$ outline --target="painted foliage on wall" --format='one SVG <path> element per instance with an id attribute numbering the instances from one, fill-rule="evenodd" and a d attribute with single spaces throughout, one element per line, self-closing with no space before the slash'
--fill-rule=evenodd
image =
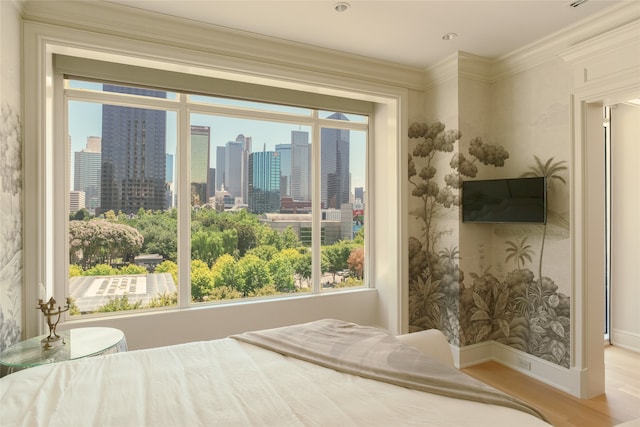
<path id="1" fill-rule="evenodd" d="M 21 333 L 20 319 L 21 315 L 22 249 L 21 231 L 22 227 L 21 213 L 22 181 L 21 152 L 21 132 L 19 114 L 7 104 L 3 103 L 0 107 L 1 112 L 0 123 L 0 332 L 0 351 L 19 340 Z"/>
<path id="2" fill-rule="evenodd" d="M 413 123 L 409 128 L 409 137 L 413 146 L 409 156 L 409 181 L 412 188 L 412 196 L 420 199 L 419 208 L 410 213 L 419 219 L 421 227 L 420 234 L 409 237 L 409 309 L 410 317 L 409 322 L 413 330 L 438 328 L 446 334 L 450 342 L 456 345 L 465 344 L 461 341 L 459 319 L 459 295 L 463 288 L 464 276 L 458 264 L 459 250 L 455 246 L 447 248 L 440 247 L 440 239 L 452 230 L 439 226 L 438 220 L 443 210 L 457 209 L 460 204 L 460 196 L 459 192 L 463 178 L 474 178 L 478 172 L 478 163 L 494 166 L 503 166 L 505 161 L 509 156 L 508 152 L 499 146 L 485 144 L 481 138 L 475 138 L 470 141 L 468 157 L 454 148 L 462 136 L 458 130 L 446 130 L 444 123 L 436 122 L 430 125 L 423 123 Z M 435 168 L 451 152 L 449 164 L 450 172 L 444 175 Z"/>
<path id="3" fill-rule="evenodd" d="M 480 137 L 469 140 L 468 156 L 454 149 L 461 137 L 460 131 L 446 130 L 442 123 L 437 122 L 431 125 L 416 122 L 410 126 L 409 182 L 412 188 L 412 197 L 420 199 L 419 208 L 411 212 L 422 228 L 410 235 L 409 242 L 409 323 L 412 331 L 433 328 L 441 329 L 453 345 L 462 346 L 493 340 L 569 368 L 569 350 L 570 326 L 569 297 L 561 293 L 552 279 L 544 275 L 542 262 L 548 225 L 509 225 L 506 233 L 497 225 L 490 238 L 497 240 L 503 239 L 504 255 L 489 254 L 490 261 L 484 271 L 469 273 L 467 278 L 460 268 L 459 257 L 470 256 L 470 251 L 486 250 L 484 242 L 473 247 L 468 241 L 463 247 L 443 246 L 442 237 L 454 231 L 442 226 L 443 210 L 458 212 L 462 179 L 476 178 L 480 168 L 503 167 L 510 154 L 501 146 L 484 143 Z M 534 164 L 520 176 L 546 176 L 550 198 L 556 185 L 566 185 L 563 174 L 567 169 L 565 161 L 557 161 L 552 158 L 544 161 L 534 156 Z M 547 221 L 557 227 L 566 225 L 566 221 L 549 208 Z M 447 165 L 441 161 L 450 152 L 449 171 L 438 171 L 435 165 Z M 496 263 L 502 263 L 499 269 L 507 274 L 492 274 Z M 488 254 L 472 254 L 483 260 Z M 541 242 L 535 246 L 530 241 Z M 480 227 L 495 227 L 487 224 Z"/>

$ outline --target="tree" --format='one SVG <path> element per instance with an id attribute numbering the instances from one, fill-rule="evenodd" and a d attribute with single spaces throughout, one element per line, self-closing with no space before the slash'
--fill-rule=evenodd
<path id="1" fill-rule="evenodd" d="M 336 283 L 335 276 L 338 271 L 345 270 L 348 266 L 347 261 L 351 252 L 353 245 L 351 241 L 342 240 L 332 245 L 322 247 L 322 271 L 332 273 L 333 277 L 333 283 Z"/>
<path id="2" fill-rule="evenodd" d="M 566 161 L 558 161 L 554 163 L 554 157 L 549 158 L 544 164 L 542 162 L 538 157 L 534 155 L 535 165 L 530 167 L 528 171 L 522 174 L 521 177 L 545 177 L 547 182 L 547 190 L 550 190 L 555 182 L 560 182 L 566 185 L 566 180 L 559 173 L 567 171 Z M 539 258 L 539 280 L 542 281 L 542 269 L 543 253 L 547 231 L 547 225 L 549 221 L 546 221 L 543 227 L 542 237 Z"/>
<path id="3" fill-rule="evenodd" d="M 353 240 L 354 243 L 358 243 L 359 244 L 364 245 L 364 227 L 363 227 L 359 229 L 358 230 L 355 234 Z"/>
<path id="4" fill-rule="evenodd" d="M 142 208 L 135 217 L 123 219 L 123 222 L 137 229 L 145 239 L 141 251 L 145 253 L 156 253 L 161 255 L 165 259 L 177 261 L 177 213 L 175 208 L 168 211 L 158 212 L 145 211 Z"/>
<path id="5" fill-rule="evenodd" d="M 348 258 L 347 262 L 349 270 L 359 279 L 363 279 L 364 267 L 364 247 L 355 247 L 351 252 Z"/>
<path id="6" fill-rule="evenodd" d="M 505 263 L 506 263 L 513 258 L 516 264 L 516 267 L 519 271 L 521 268 L 521 263 L 523 267 L 526 260 L 527 261 L 531 262 L 532 260 L 531 256 L 532 252 L 531 245 L 526 244 L 527 237 L 523 237 L 517 245 L 515 242 L 510 241 L 506 241 L 507 249 L 506 248 L 507 256 L 505 259 Z"/>
<path id="7" fill-rule="evenodd" d="M 197 259 L 205 262 L 208 266 L 212 266 L 214 262 L 223 252 L 223 243 L 221 233 L 217 233 L 201 230 L 191 235 L 191 255 L 192 259 Z"/>
<path id="8" fill-rule="evenodd" d="M 266 245 L 274 247 L 277 251 L 281 250 L 283 245 L 282 240 L 280 234 L 276 231 L 268 227 L 261 227 L 259 233 L 260 231 L 259 245 L 262 246 L 266 246 Z"/>
<path id="9" fill-rule="evenodd" d="M 161 273 L 170 273 L 175 284 L 178 284 L 178 280 L 177 276 L 178 272 L 178 267 L 176 263 L 170 260 L 166 260 L 161 263 L 155 268 L 154 273 L 158 274 Z"/>
<path id="10" fill-rule="evenodd" d="M 227 286 L 237 291 L 241 291 L 241 285 L 240 278 L 236 261 L 231 255 L 225 254 L 218 258 L 215 262 L 212 268 L 213 278 L 215 287 Z"/>
<path id="11" fill-rule="evenodd" d="M 105 264 L 98 264 L 89 269 L 85 271 L 84 276 L 114 276 L 118 274 L 117 270 L 109 265 Z"/>
<path id="12" fill-rule="evenodd" d="M 256 256 L 261 259 L 268 262 L 270 260 L 279 252 L 277 248 L 271 245 L 262 245 L 255 248 L 250 249 L 247 253 L 247 255 L 251 254 Z"/>
<path id="13" fill-rule="evenodd" d="M 71 219 L 74 220 L 87 220 L 91 218 L 91 215 L 87 208 L 82 208 L 73 214 Z"/>
<path id="14" fill-rule="evenodd" d="M 274 255 L 268 262 L 268 266 L 272 281 L 275 287 L 278 292 L 291 292 L 295 291 L 295 280 L 294 276 L 295 272 L 295 267 L 294 267 L 298 257 L 300 256 L 298 252 L 292 249 L 284 250 Z"/>
<path id="15" fill-rule="evenodd" d="M 271 275 L 270 275 L 267 262 L 251 254 L 245 256 L 238 261 L 238 270 L 240 279 L 241 289 L 240 289 L 245 297 L 246 296 L 258 289 L 272 282 Z"/>
<path id="16" fill-rule="evenodd" d="M 461 152 L 454 153 L 449 164 L 454 171 L 445 175 L 443 188 L 437 183 L 436 166 L 439 155 L 443 153 L 453 152 L 455 143 L 462 137 L 461 132 L 457 130 L 445 130 L 445 125 L 439 121 L 430 125 L 415 122 L 410 125 L 408 135 L 415 144 L 412 154 L 409 154 L 409 182 L 413 186 L 412 195 L 421 199 L 422 203 L 420 210 L 411 213 L 423 222 L 423 247 L 427 254 L 426 262 L 431 269 L 434 257 L 430 256 L 436 253 L 435 246 L 440 234 L 434 229 L 432 221 L 441 209 L 460 205 L 460 198 L 458 192 L 461 187 L 462 177 L 476 177 L 478 170 L 476 162 L 480 162 L 486 165 L 503 166 L 505 161 L 509 157 L 509 153 L 501 146 L 485 144 L 481 138 L 474 138 L 470 141 L 469 152 L 471 159 L 469 159 Z M 423 166 L 418 172 L 416 159 L 422 159 Z"/>
<path id="17" fill-rule="evenodd" d="M 71 263 L 76 263 L 85 268 L 98 263 L 110 263 L 119 258 L 125 261 L 132 261 L 134 256 L 138 254 L 143 244 L 143 237 L 135 228 L 125 225 L 98 219 L 87 221 L 69 221 L 69 254 Z"/>
<path id="18" fill-rule="evenodd" d="M 312 257 L 310 251 L 306 250 L 297 260 L 294 266 L 294 270 L 296 275 L 299 279 L 299 287 L 302 288 L 303 281 L 307 281 L 311 278 L 312 272 Z"/>
<path id="19" fill-rule="evenodd" d="M 214 276 L 207 264 L 199 260 L 191 260 L 191 296 L 193 301 L 201 302 L 206 295 L 209 295 L 214 287 Z"/>
<path id="20" fill-rule="evenodd" d="M 281 233 L 282 245 L 282 249 L 294 249 L 299 247 L 300 245 L 299 237 L 290 225 Z"/>

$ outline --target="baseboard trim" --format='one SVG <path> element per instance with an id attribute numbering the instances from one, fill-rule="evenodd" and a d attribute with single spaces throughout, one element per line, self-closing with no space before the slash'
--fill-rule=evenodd
<path id="1" fill-rule="evenodd" d="M 636 333 L 613 328 L 611 330 L 611 343 L 612 345 L 636 352 L 640 352 L 640 334 Z"/>
<path id="2" fill-rule="evenodd" d="M 580 385 L 587 372 L 573 368 L 568 369 L 494 341 L 490 341 L 459 348 L 452 346 L 455 366 L 460 369 L 490 361 L 497 362 L 554 388 L 580 398 L 583 394 Z"/>

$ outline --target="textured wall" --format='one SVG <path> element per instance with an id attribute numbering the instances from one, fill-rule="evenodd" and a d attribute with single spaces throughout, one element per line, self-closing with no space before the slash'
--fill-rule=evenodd
<path id="1" fill-rule="evenodd" d="M 20 339 L 22 326 L 22 145 L 20 111 L 21 107 L 20 50 L 21 18 L 14 2 L 2 1 L 0 5 L 0 23 L 2 43 L 0 49 L 0 259 L 0 351 Z"/>
<path id="2" fill-rule="evenodd" d="M 410 209 L 409 254 L 410 258 L 409 323 L 412 330 L 435 328 L 442 330 L 453 345 L 463 346 L 494 340 L 565 367 L 569 367 L 570 341 L 570 292 L 568 175 L 571 72 L 561 61 L 554 60 L 492 84 L 462 77 L 444 83 L 426 93 L 426 125 L 415 123 L 410 127 Z M 548 176 L 548 225 L 516 225 L 467 224 L 460 222 L 459 180 L 523 177 L 521 176 Z"/>

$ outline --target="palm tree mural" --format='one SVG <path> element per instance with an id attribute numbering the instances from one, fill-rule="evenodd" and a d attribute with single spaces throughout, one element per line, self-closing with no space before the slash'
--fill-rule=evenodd
<path id="1" fill-rule="evenodd" d="M 519 243 L 516 243 L 512 241 L 506 241 L 507 249 L 506 248 L 507 255 L 505 259 L 505 263 L 506 263 L 513 259 L 516 264 L 516 267 L 519 271 L 524 265 L 525 261 L 532 262 L 532 257 L 533 251 L 531 245 L 526 244 L 527 237 L 523 237 Z"/>
<path id="2" fill-rule="evenodd" d="M 559 174 L 566 171 L 569 169 L 565 164 L 568 163 L 563 160 L 554 162 L 554 157 L 549 158 L 544 164 L 538 157 L 534 155 L 535 165 L 531 166 L 528 171 L 522 174 L 521 177 L 545 177 L 547 182 L 547 191 L 548 193 L 553 189 L 556 182 L 560 182 L 566 185 L 566 180 Z M 549 215 L 543 227 L 541 246 L 539 256 L 539 280 L 542 280 L 542 265 L 544 248 L 547 231 L 547 227 L 550 219 Z"/>

